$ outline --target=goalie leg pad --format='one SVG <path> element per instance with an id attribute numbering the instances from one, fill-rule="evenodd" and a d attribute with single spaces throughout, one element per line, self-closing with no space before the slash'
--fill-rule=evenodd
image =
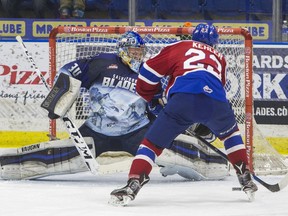
<path id="1" fill-rule="evenodd" d="M 77 150 L 72 143 L 73 142 L 69 139 L 65 140 L 59 140 L 48 142 L 31 145 L 16 149 L 6 149 L 0 151 L 0 162 L 1 170 L 0 175 L 2 179 L 12 180 L 29 179 L 34 179 L 47 176 L 54 175 L 67 174 L 80 172 L 87 171 L 87 167 L 80 156 Z M 90 148 L 95 148 L 94 145 L 93 139 L 89 137 L 84 137 L 85 140 Z M 91 151 L 95 154 L 95 149 Z"/>
<path id="2" fill-rule="evenodd" d="M 49 116 L 51 119 L 55 119 L 64 116 L 66 113 L 70 108 L 78 96 L 81 85 L 81 81 L 78 80 L 66 74 L 62 73 L 61 73 L 58 78 L 56 82 L 46 98 L 44 100 L 41 105 L 41 107 L 49 111 Z"/>
<path id="3" fill-rule="evenodd" d="M 208 163 L 202 160 L 198 159 L 194 159 L 192 160 L 188 158 L 173 151 L 165 149 L 161 155 L 156 159 L 156 164 L 161 167 L 160 172 L 163 176 L 165 176 L 177 174 L 184 178 L 191 180 L 197 181 L 204 180 L 221 180 L 228 176 L 229 172 L 228 165 L 226 164 L 212 163 Z"/>
<path id="4" fill-rule="evenodd" d="M 220 180 L 225 178 L 229 173 L 229 169 L 227 161 L 221 158 L 221 156 L 206 147 L 201 145 L 201 143 L 195 143 L 198 141 L 193 137 L 185 135 L 179 135 L 176 139 L 173 144 L 172 150 L 165 149 L 162 153 L 156 160 L 156 164 L 161 167 L 160 171 L 163 176 L 178 174 L 184 178 L 191 179 L 196 181 L 203 180 Z"/>
<path id="5" fill-rule="evenodd" d="M 199 123 L 195 123 L 186 130 L 186 132 L 189 136 L 190 132 L 194 133 L 193 132 L 197 135 L 201 137 L 206 140 L 206 141 L 211 143 L 216 140 L 217 137 L 216 136 L 209 128 L 204 125 Z"/>

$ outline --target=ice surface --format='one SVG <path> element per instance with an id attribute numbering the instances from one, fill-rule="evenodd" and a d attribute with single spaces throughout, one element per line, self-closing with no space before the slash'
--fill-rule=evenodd
<path id="1" fill-rule="evenodd" d="M 94 176 L 88 172 L 86 173 L 48 177 L 32 181 L 8 181 L 0 180 L 0 215 L 5 216 L 120 216 L 189 216 L 279 216 L 288 216 L 288 188 L 276 193 L 272 193 L 262 186 L 258 184 L 259 190 L 256 194 L 256 200 L 253 202 L 249 202 L 244 192 L 238 191 L 232 191 L 232 187 L 239 186 L 236 177 L 232 175 L 221 181 L 204 181 L 198 182 L 188 181 L 176 175 L 163 178 L 156 168 L 150 175 L 151 181 L 142 188 L 135 200 L 131 202 L 129 206 L 123 207 L 116 207 L 108 205 L 108 200 L 113 189 L 121 187 L 125 185 L 127 178 L 127 173 L 120 173 L 103 176 Z M 270 183 L 275 183 L 281 181 L 281 176 L 275 177 L 263 177 L 261 178 Z"/>

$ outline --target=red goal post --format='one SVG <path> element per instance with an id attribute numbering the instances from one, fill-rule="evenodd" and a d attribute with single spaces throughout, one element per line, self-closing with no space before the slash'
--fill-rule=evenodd
<path id="1" fill-rule="evenodd" d="M 191 35 L 193 28 L 181 27 L 151 27 L 147 26 L 143 27 L 130 26 L 124 27 L 74 27 L 60 26 L 52 30 L 49 37 L 49 49 L 50 63 L 49 65 L 50 81 L 51 86 L 57 70 L 65 64 L 76 59 L 85 58 L 100 52 L 115 52 L 115 44 L 119 36 L 127 31 L 136 31 L 141 35 L 146 43 L 147 49 L 147 59 L 158 52 L 161 48 L 170 43 L 179 40 L 179 36 Z M 251 169 L 256 167 L 251 165 L 255 162 L 252 155 L 255 148 L 255 142 L 253 138 L 254 131 L 253 102 L 253 91 L 252 86 L 253 72 L 252 68 L 253 50 L 253 42 L 252 37 L 248 30 L 243 28 L 217 28 L 220 38 L 219 45 L 216 49 L 226 56 L 227 64 L 227 73 L 228 83 L 226 87 L 227 94 L 236 115 L 239 125 L 242 125 L 242 132 L 248 152 Z M 79 126 L 85 119 L 83 114 L 87 111 L 77 107 L 79 103 L 82 107 L 87 102 L 88 98 L 82 95 L 75 108 L 75 113 L 72 113 L 72 119 L 80 120 Z M 58 121 L 56 130 L 56 121 L 51 121 L 50 128 L 50 132 L 53 138 L 57 136 L 57 131 L 61 130 Z M 81 114 L 78 117 L 79 109 Z"/>

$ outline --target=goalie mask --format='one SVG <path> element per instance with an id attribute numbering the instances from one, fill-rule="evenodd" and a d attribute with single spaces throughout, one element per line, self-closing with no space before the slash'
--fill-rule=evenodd
<path id="1" fill-rule="evenodd" d="M 194 30 L 192 34 L 192 40 L 198 41 L 206 44 L 213 47 L 214 46 L 218 44 L 219 35 L 215 26 L 211 25 L 203 24 L 198 24 Z"/>
<path id="2" fill-rule="evenodd" d="M 117 53 L 124 63 L 126 63 L 134 72 L 138 73 L 139 71 L 140 65 L 142 64 L 145 54 L 145 44 L 141 36 L 137 33 L 132 31 L 127 31 L 129 32 L 124 33 L 119 39 L 117 43 Z"/>

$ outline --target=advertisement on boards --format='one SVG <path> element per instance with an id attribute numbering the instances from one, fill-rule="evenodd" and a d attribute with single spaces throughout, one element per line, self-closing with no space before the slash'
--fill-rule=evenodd
<path id="1" fill-rule="evenodd" d="M 257 123 L 262 124 L 288 124 L 288 55 L 288 46 L 282 45 L 254 45 L 253 68 L 254 72 L 253 79 L 253 85 L 254 91 L 253 95 L 254 99 L 254 113 Z"/>

